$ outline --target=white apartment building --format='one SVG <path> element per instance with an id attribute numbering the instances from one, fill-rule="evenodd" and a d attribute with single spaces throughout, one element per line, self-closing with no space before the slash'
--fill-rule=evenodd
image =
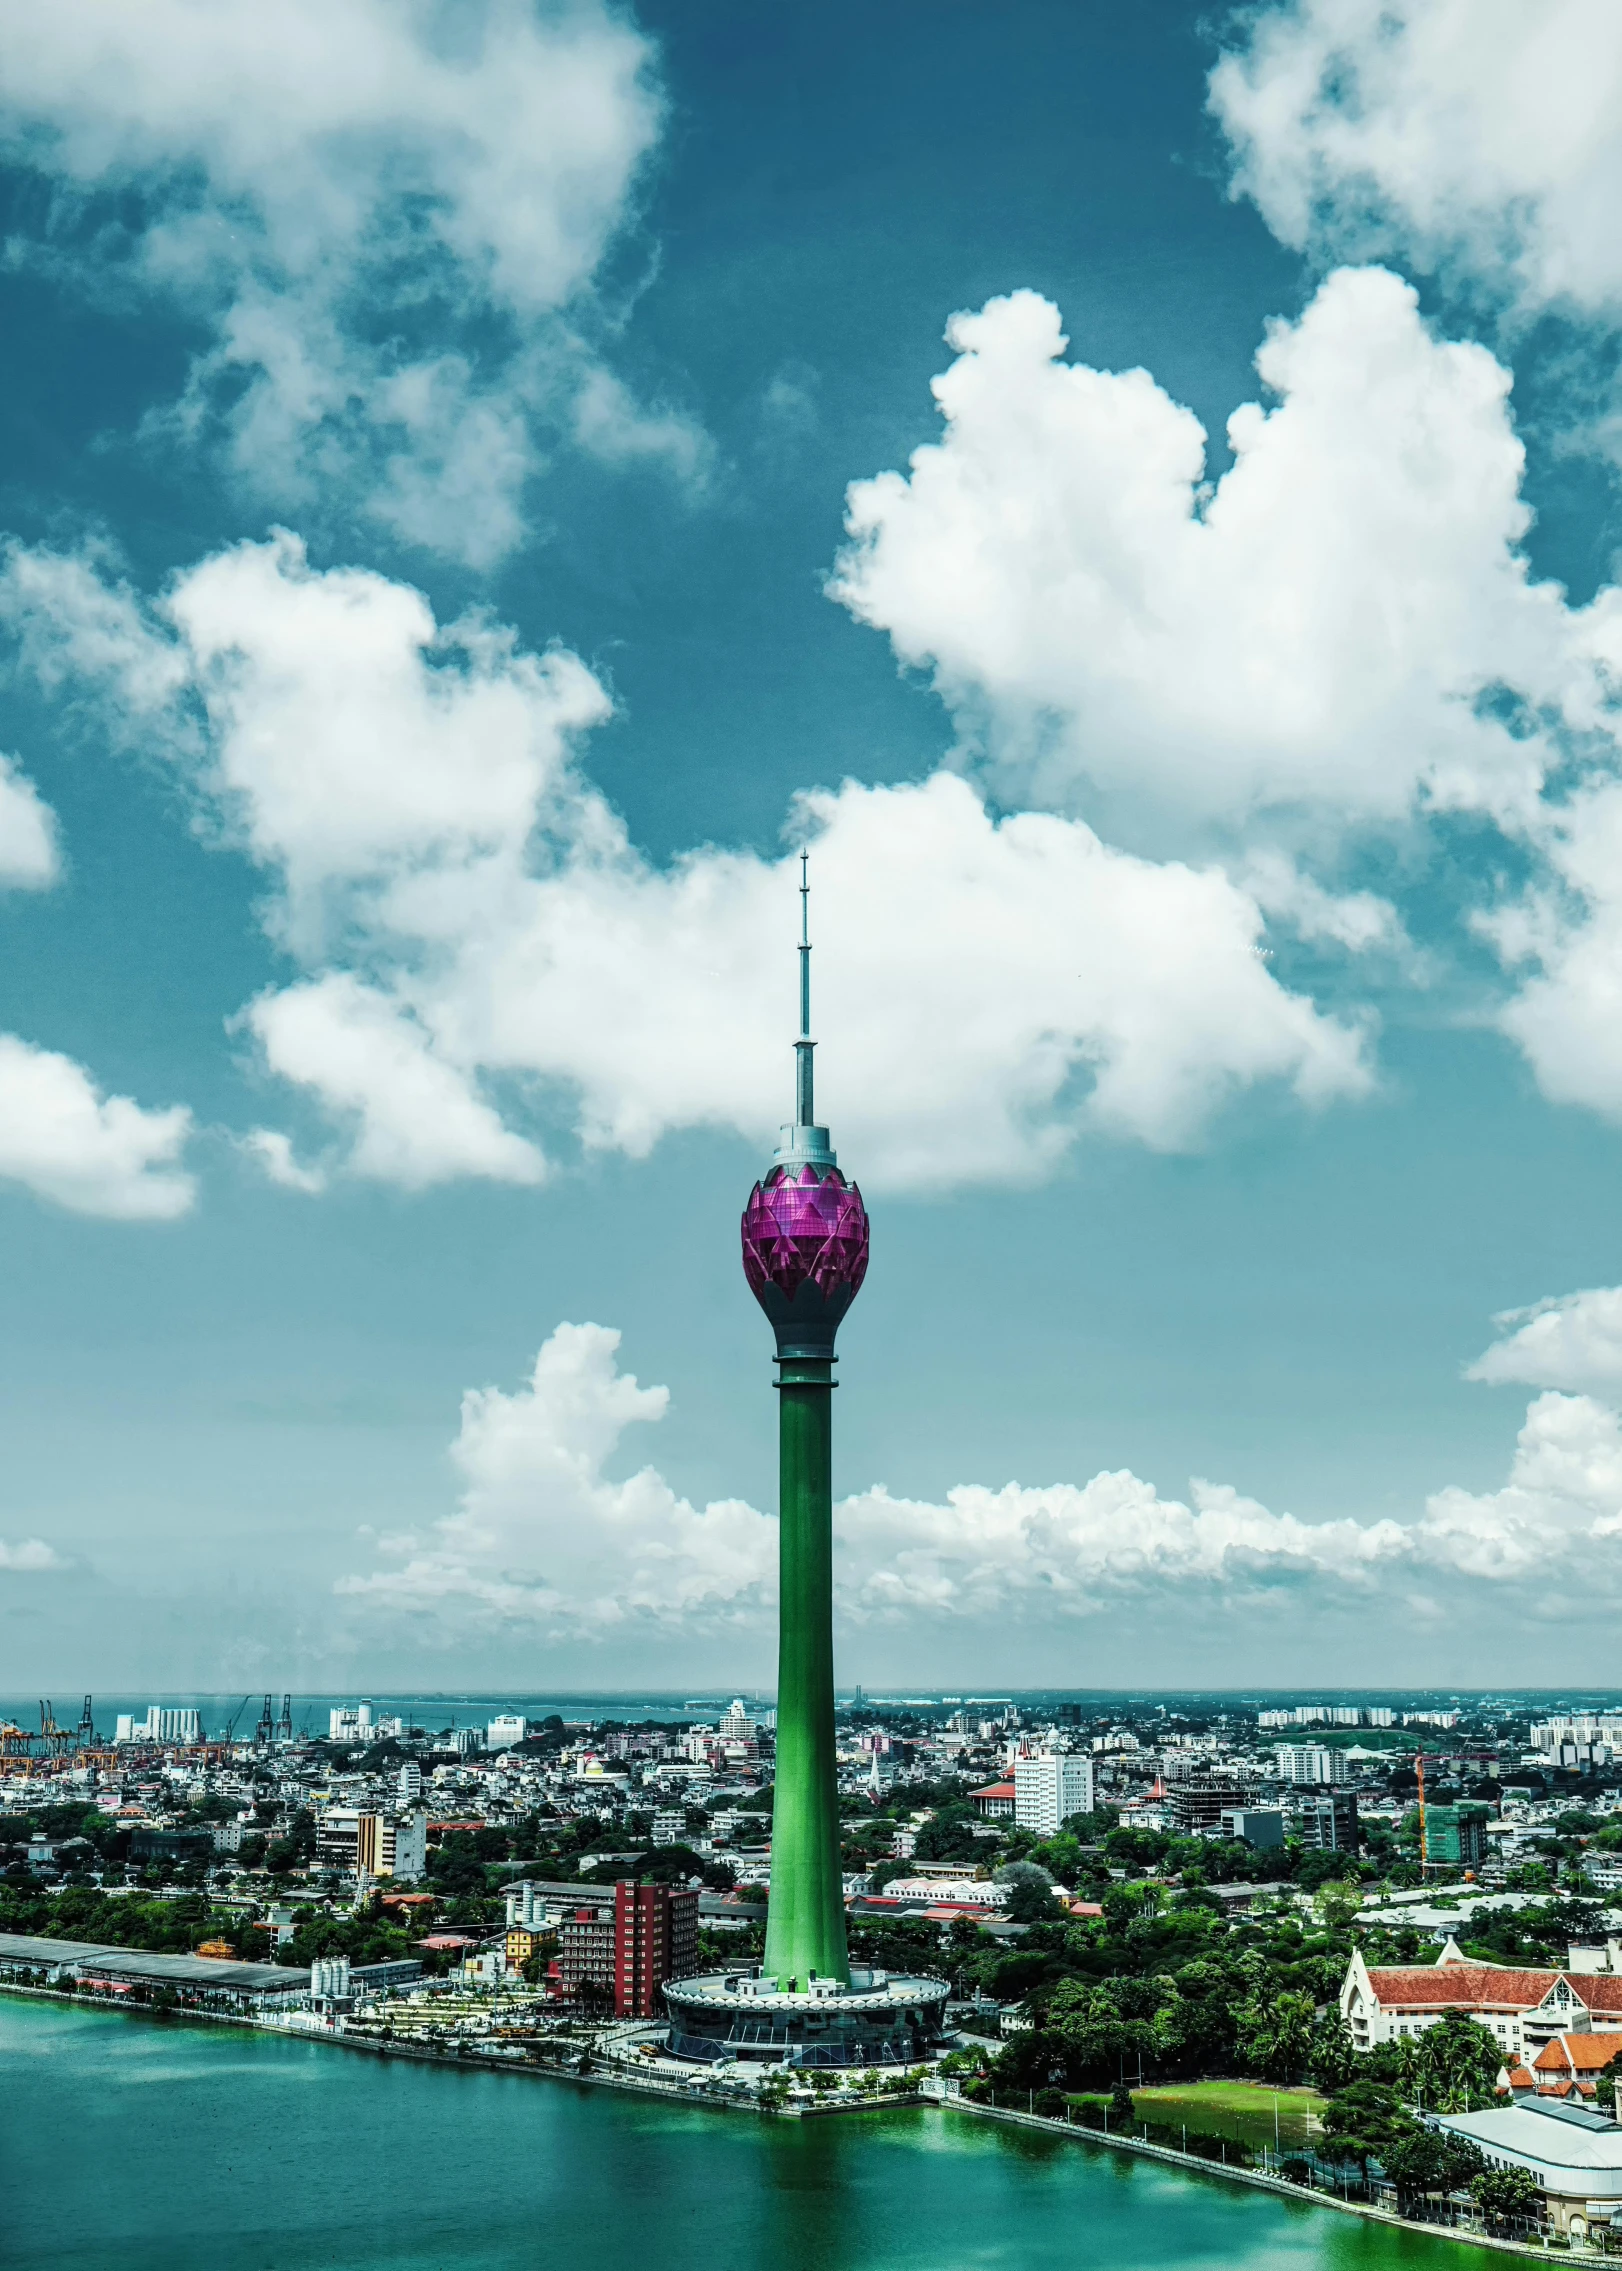
<path id="1" fill-rule="evenodd" d="M 1280 1744 L 1275 1747 L 1278 1779 L 1286 1784 L 1319 1786 L 1344 1784 L 1349 1777 L 1344 1753 L 1326 1745 L 1296 1745 Z"/>
<path id="2" fill-rule="evenodd" d="M 1088 1754 L 1067 1752 L 1043 1754 L 1014 1760 L 1015 1822 L 1042 1837 L 1055 1835 L 1064 1821 L 1074 1814 L 1094 1810 L 1093 1764 Z"/>
<path id="3" fill-rule="evenodd" d="M 486 1732 L 486 1747 L 492 1751 L 514 1747 L 524 1742 L 527 1734 L 527 1720 L 520 1714 L 499 1714 L 488 1722 Z"/>
<path id="4" fill-rule="evenodd" d="M 316 1832 L 316 1859 L 325 1865 L 403 1882 L 419 1881 L 425 1874 L 427 1815 L 419 1811 L 399 1817 L 347 1808 L 329 1808 L 318 1822 Z"/>

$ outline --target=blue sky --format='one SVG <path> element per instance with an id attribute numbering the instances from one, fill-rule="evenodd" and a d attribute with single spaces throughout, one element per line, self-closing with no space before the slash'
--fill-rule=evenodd
<path id="1" fill-rule="evenodd" d="M 302 0 L 278 14 L 162 0 L 135 26 L 66 0 L 13 26 L 1 129 L 8 354 L 0 371 L 0 1347 L 0 1642 L 11 1686 L 756 1681 L 771 1674 L 774 1447 L 767 1336 L 737 1268 L 736 1215 L 789 1103 L 797 847 L 812 845 L 822 1104 L 875 1215 L 875 1265 L 842 1337 L 840 1666 L 845 1677 L 1075 1683 L 1603 1680 L 1622 1569 L 1622 1091 L 1617 390 L 1620 29 L 1590 0 L 1266 7 L 1227 23 L 1195 8 L 598 9 Z"/>

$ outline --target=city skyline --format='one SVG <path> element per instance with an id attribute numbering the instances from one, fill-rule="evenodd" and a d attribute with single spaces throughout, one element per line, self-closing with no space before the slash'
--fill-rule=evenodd
<path id="1" fill-rule="evenodd" d="M 1274 5 L 1216 24 L 1191 5 L 1111 24 L 1029 2 L 998 21 L 904 5 L 763 24 L 734 7 L 481 7 L 449 44 L 432 8 L 294 7 L 277 30 L 164 2 L 142 34 L 67 0 L 23 25 L 0 109 L 12 354 L 0 379 L 0 1404 L 0 1686 L 349 1692 L 760 1685 L 775 1656 L 778 1483 L 753 1305 L 732 1245 L 738 1198 L 789 1111 L 800 852 L 813 862 L 822 1098 L 880 1224 L 882 1267 L 849 1326 L 833 1497 L 837 1682 L 1252 1688 L 1598 1680 L 1622 1580 L 1622 931 L 1614 883 L 1622 649 L 1614 362 L 1622 270 L 1592 229 L 1613 165 L 1583 90 L 1622 78 L 1622 30 L 1579 8 L 1532 75 L 1515 17 Z"/>

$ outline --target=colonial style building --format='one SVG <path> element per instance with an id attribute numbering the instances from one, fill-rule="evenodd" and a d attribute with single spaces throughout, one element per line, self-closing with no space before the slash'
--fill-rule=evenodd
<path id="1" fill-rule="evenodd" d="M 1434 1966 L 1368 1967 L 1360 1951 L 1354 1951 L 1340 1995 L 1340 2007 L 1356 2048 L 1365 2052 L 1383 2043 L 1417 2036 L 1451 2012 L 1462 2012 L 1487 2028 L 1503 2051 L 1506 2065 L 1531 2067 L 1546 2044 L 1563 2035 L 1612 2034 L 1622 2049 L 1622 1975 L 1524 1969 L 1472 1962 L 1448 1939 Z"/>

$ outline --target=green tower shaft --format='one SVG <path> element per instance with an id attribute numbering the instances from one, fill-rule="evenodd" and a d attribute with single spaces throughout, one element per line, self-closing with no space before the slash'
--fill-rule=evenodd
<path id="1" fill-rule="evenodd" d="M 832 1591 L 831 1358 L 780 1356 L 780 1635 L 770 1894 L 764 1970 L 782 1982 L 806 1984 L 811 1974 L 849 1983 L 835 1750 Z"/>

